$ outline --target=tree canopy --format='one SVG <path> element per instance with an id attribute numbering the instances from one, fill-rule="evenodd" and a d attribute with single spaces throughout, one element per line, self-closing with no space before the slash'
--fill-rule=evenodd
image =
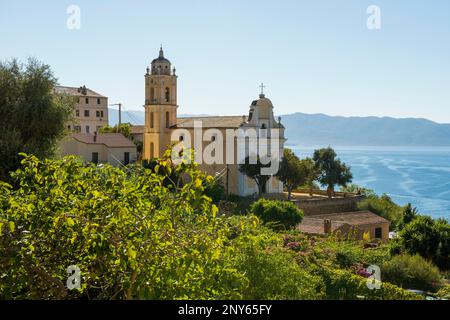
<path id="1" fill-rule="evenodd" d="M 336 152 L 330 147 L 326 148 L 320 149 L 314 151 L 313 159 L 315 163 L 315 166 L 319 173 L 318 180 L 321 185 L 327 186 L 327 190 L 329 197 L 332 197 L 334 193 L 334 187 L 337 185 L 341 186 L 345 186 L 352 181 L 353 177 L 349 167 L 343 163 L 342 163 L 340 159 L 336 158 Z"/>
<path id="2" fill-rule="evenodd" d="M 58 140 L 64 135 L 67 122 L 73 114 L 73 109 L 76 102 L 75 98 L 63 95 L 54 95 L 54 88 L 57 81 L 49 66 L 30 58 L 27 64 L 22 64 L 15 60 L 0 63 L 0 160 L 0 178 L 7 179 L 9 172 L 18 169 L 20 162 L 19 152 L 24 152 L 35 155 L 40 158 L 53 156 Z"/>
<path id="3" fill-rule="evenodd" d="M 314 173 L 314 162 L 309 158 L 304 159 L 300 160 L 293 152 L 291 149 L 285 148 L 284 151 L 283 158 L 280 164 L 280 168 L 276 176 L 283 182 L 286 189 L 288 193 L 288 200 L 290 200 L 292 192 L 294 189 L 307 184 L 315 180 Z"/>

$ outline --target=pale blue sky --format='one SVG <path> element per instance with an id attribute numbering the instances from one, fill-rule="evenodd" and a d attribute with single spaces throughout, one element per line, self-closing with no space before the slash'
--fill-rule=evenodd
<path id="1" fill-rule="evenodd" d="M 200 114 L 246 114 L 251 101 L 257 97 L 260 83 L 266 83 L 266 94 L 273 101 L 277 115 L 296 112 L 362 116 L 369 115 L 403 117 L 424 117 L 440 122 L 450 122 L 450 1 L 367 0 L 261 1 L 250 0 L 142 1 L 116 1 L 96 0 L 48 1 L 0 0 L 0 59 L 35 57 L 51 65 L 61 84 L 72 86 L 85 85 L 109 97 L 111 103 L 122 102 L 126 110 L 143 110 L 145 68 L 157 56 L 160 43 L 164 46 L 166 56 L 176 66 L 179 77 L 178 96 L 181 113 Z M 381 8 L 382 30 L 372 32 L 366 28 L 367 8 L 371 3 Z M 81 30 L 66 29 L 67 6 L 76 3 L 81 9 Z"/>

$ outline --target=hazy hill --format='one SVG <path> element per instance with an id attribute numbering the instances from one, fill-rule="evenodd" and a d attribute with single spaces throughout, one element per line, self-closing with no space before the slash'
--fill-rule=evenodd
<path id="1" fill-rule="evenodd" d="M 286 128 L 286 136 L 290 145 L 302 145 L 306 146 L 317 145 L 348 146 L 450 146 L 450 124 L 439 124 L 429 120 L 417 118 L 410 118 L 400 119 L 388 117 L 353 117 L 331 116 L 320 114 L 312 114 L 296 113 L 282 116 L 282 122 Z M 145 111 L 124 111 L 122 115 L 122 122 L 129 122 L 133 124 L 144 124 Z M 114 124 L 118 122 L 118 110 L 109 109 L 109 124 Z M 186 117 L 195 115 L 178 115 Z"/>
<path id="2" fill-rule="evenodd" d="M 310 114 L 297 113 L 283 116 L 282 121 L 286 128 L 286 134 L 289 144 L 302 145 L 310 145 L 359 146 L 450 146 L 450 124 L 439 124 L 429 120 L 417 118 L 409 118 L 401 119 L 386 117 L 352 117 L 330 116 L 322 114 Z"/>

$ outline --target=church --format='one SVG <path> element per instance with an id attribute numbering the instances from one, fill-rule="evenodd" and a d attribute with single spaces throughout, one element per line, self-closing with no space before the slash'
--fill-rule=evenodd
<path id="1" fill-rule="evenodd" d="M 195 159 L 201 170 L 221 180 L 227 193 L 242 196 L 250 196 L 258 193 L 258 188 L 255 182 L 239 171 L 239 165 L 244 157 L 251 155 L 264 149 L 271 159 L 275 159 L 273 155 L 277 154 L 276 161 L 270 161 L 278 164 L 283 154 L 285 139 L 283 126 L 280 118 L 275 119 L 273 111 L 273 103 L 263 94 L 263 87 L 258 99 L 252 102 L 246 115 L 231 116 L 177 117 L 177 78 L 176 69 L 171 67 L 171 63 L 165 56 L 161 46 L 159 56 L 151 62 L 151 66 L 147 68 L 145 76 L 145 126 L 143 126 L 143 160 L 161 157 L 170 145 L 182 145 L 194 150 Z M 263 188 L 264 192 L 270 194 L 282 194 L 284 185 L 274 175 L 278 170 L 272 172 L 271 177 Z M 257 146 L 257 150 L 253 149 L 252 145 Z M 210 147 L 215 144 L 217 148 Z M 262 141 L 270 141 L 270 144 Z"/>

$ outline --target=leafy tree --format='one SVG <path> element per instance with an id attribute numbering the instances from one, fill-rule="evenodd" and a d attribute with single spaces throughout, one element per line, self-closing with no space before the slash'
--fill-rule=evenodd
<path id="1" fill-rule="evenodd" d="M 239 171 L 243 173 L 250 178 L 254 180 L 258 188 L 258 195 L 261 196 L 265 191 L 265 187 L 271 176 L 262 174 L 261 171 L 262 168 L 268 168 L 271 166 L 270 162 L 266 164 L 263 164 L 259 156 L 255 156 L 255 161 L 252 161 L 252 157 L 246 157 L 243 163 L 239 164 Z"/>
<path id="2" fill-rule="evenodd" d="M 64 136 L 67 121 L 71 118 L 76 101 L 74 97 L 54 94 L 54 86 L 58 83 L 49 66 L 41 63 L 33 59 L 29 59 L 26 65 L 20 63 L 16 60 L 0 63 L 0 160 L 0 178 L 7 179 L 9 172 L 17 169 L 20 164 L 19 151 L 33 154 L 40 158 L 53 156 L 58 140 Z"/>
<path id="3" fill-rule="evenodd" d="M 283 158 L 280 164 L 280 168 L 276 176 L 283 182 L 286 189 L 288 193 L 288 200 L 292 199 L 291 198 L 292 191 L 300 186 L 305 185 L 313 175 L 314 168 L 314 164 L 312 160 L 308 158 L 301 161 L 289 148 L 285 148 Z"/>
<path id="4" fill-rule="evenodd" d="M 5 183 L 0 184 L 0 296 L 7 299 L 195 299 L 240 298 L 247 281 L 244 274 L 237 269 L 235 261 L 237 249 L 235 245 L 240 235 L 258 227 L 255 217 L 242 217 L 237 221 L 217 216 L 218 210 L 204 194 L 204 176 L 194 164 L 168 167 L 168 155 L 157 164 L 186 177 L 183 185 L 175 189 L 165 188 L 163 182 L 164 177 L 144 168 L 132 167 L 128 170 L 107 165 L 100 167 L 94 165 L 86 166 L 74 157 L 66 157 L 60 160 L 39 160 L 33 156 L 27 156 L 22 161 L 22 167 L 11 176 L 20 188 L 14 189 Z M 81 290 L 67 290 L 67 267 L 77 265 L 81 271 Z"/>
<path id="5" fill-rule="evenodd" d="M 331 147 L 315 150 L 313 158 L 316 168 L 319 172 L 318 180 L 322 185 L 327 186 L 327 192 L 330 199 L 334 193 L 334 187 L 337 185 L 342 186 L 346 186 L 347 183 L 351 182 L 353 177 L 349 167 L 348 167 L 338 159 L 336 158 L 336 154 L 334 150 Z"/>

